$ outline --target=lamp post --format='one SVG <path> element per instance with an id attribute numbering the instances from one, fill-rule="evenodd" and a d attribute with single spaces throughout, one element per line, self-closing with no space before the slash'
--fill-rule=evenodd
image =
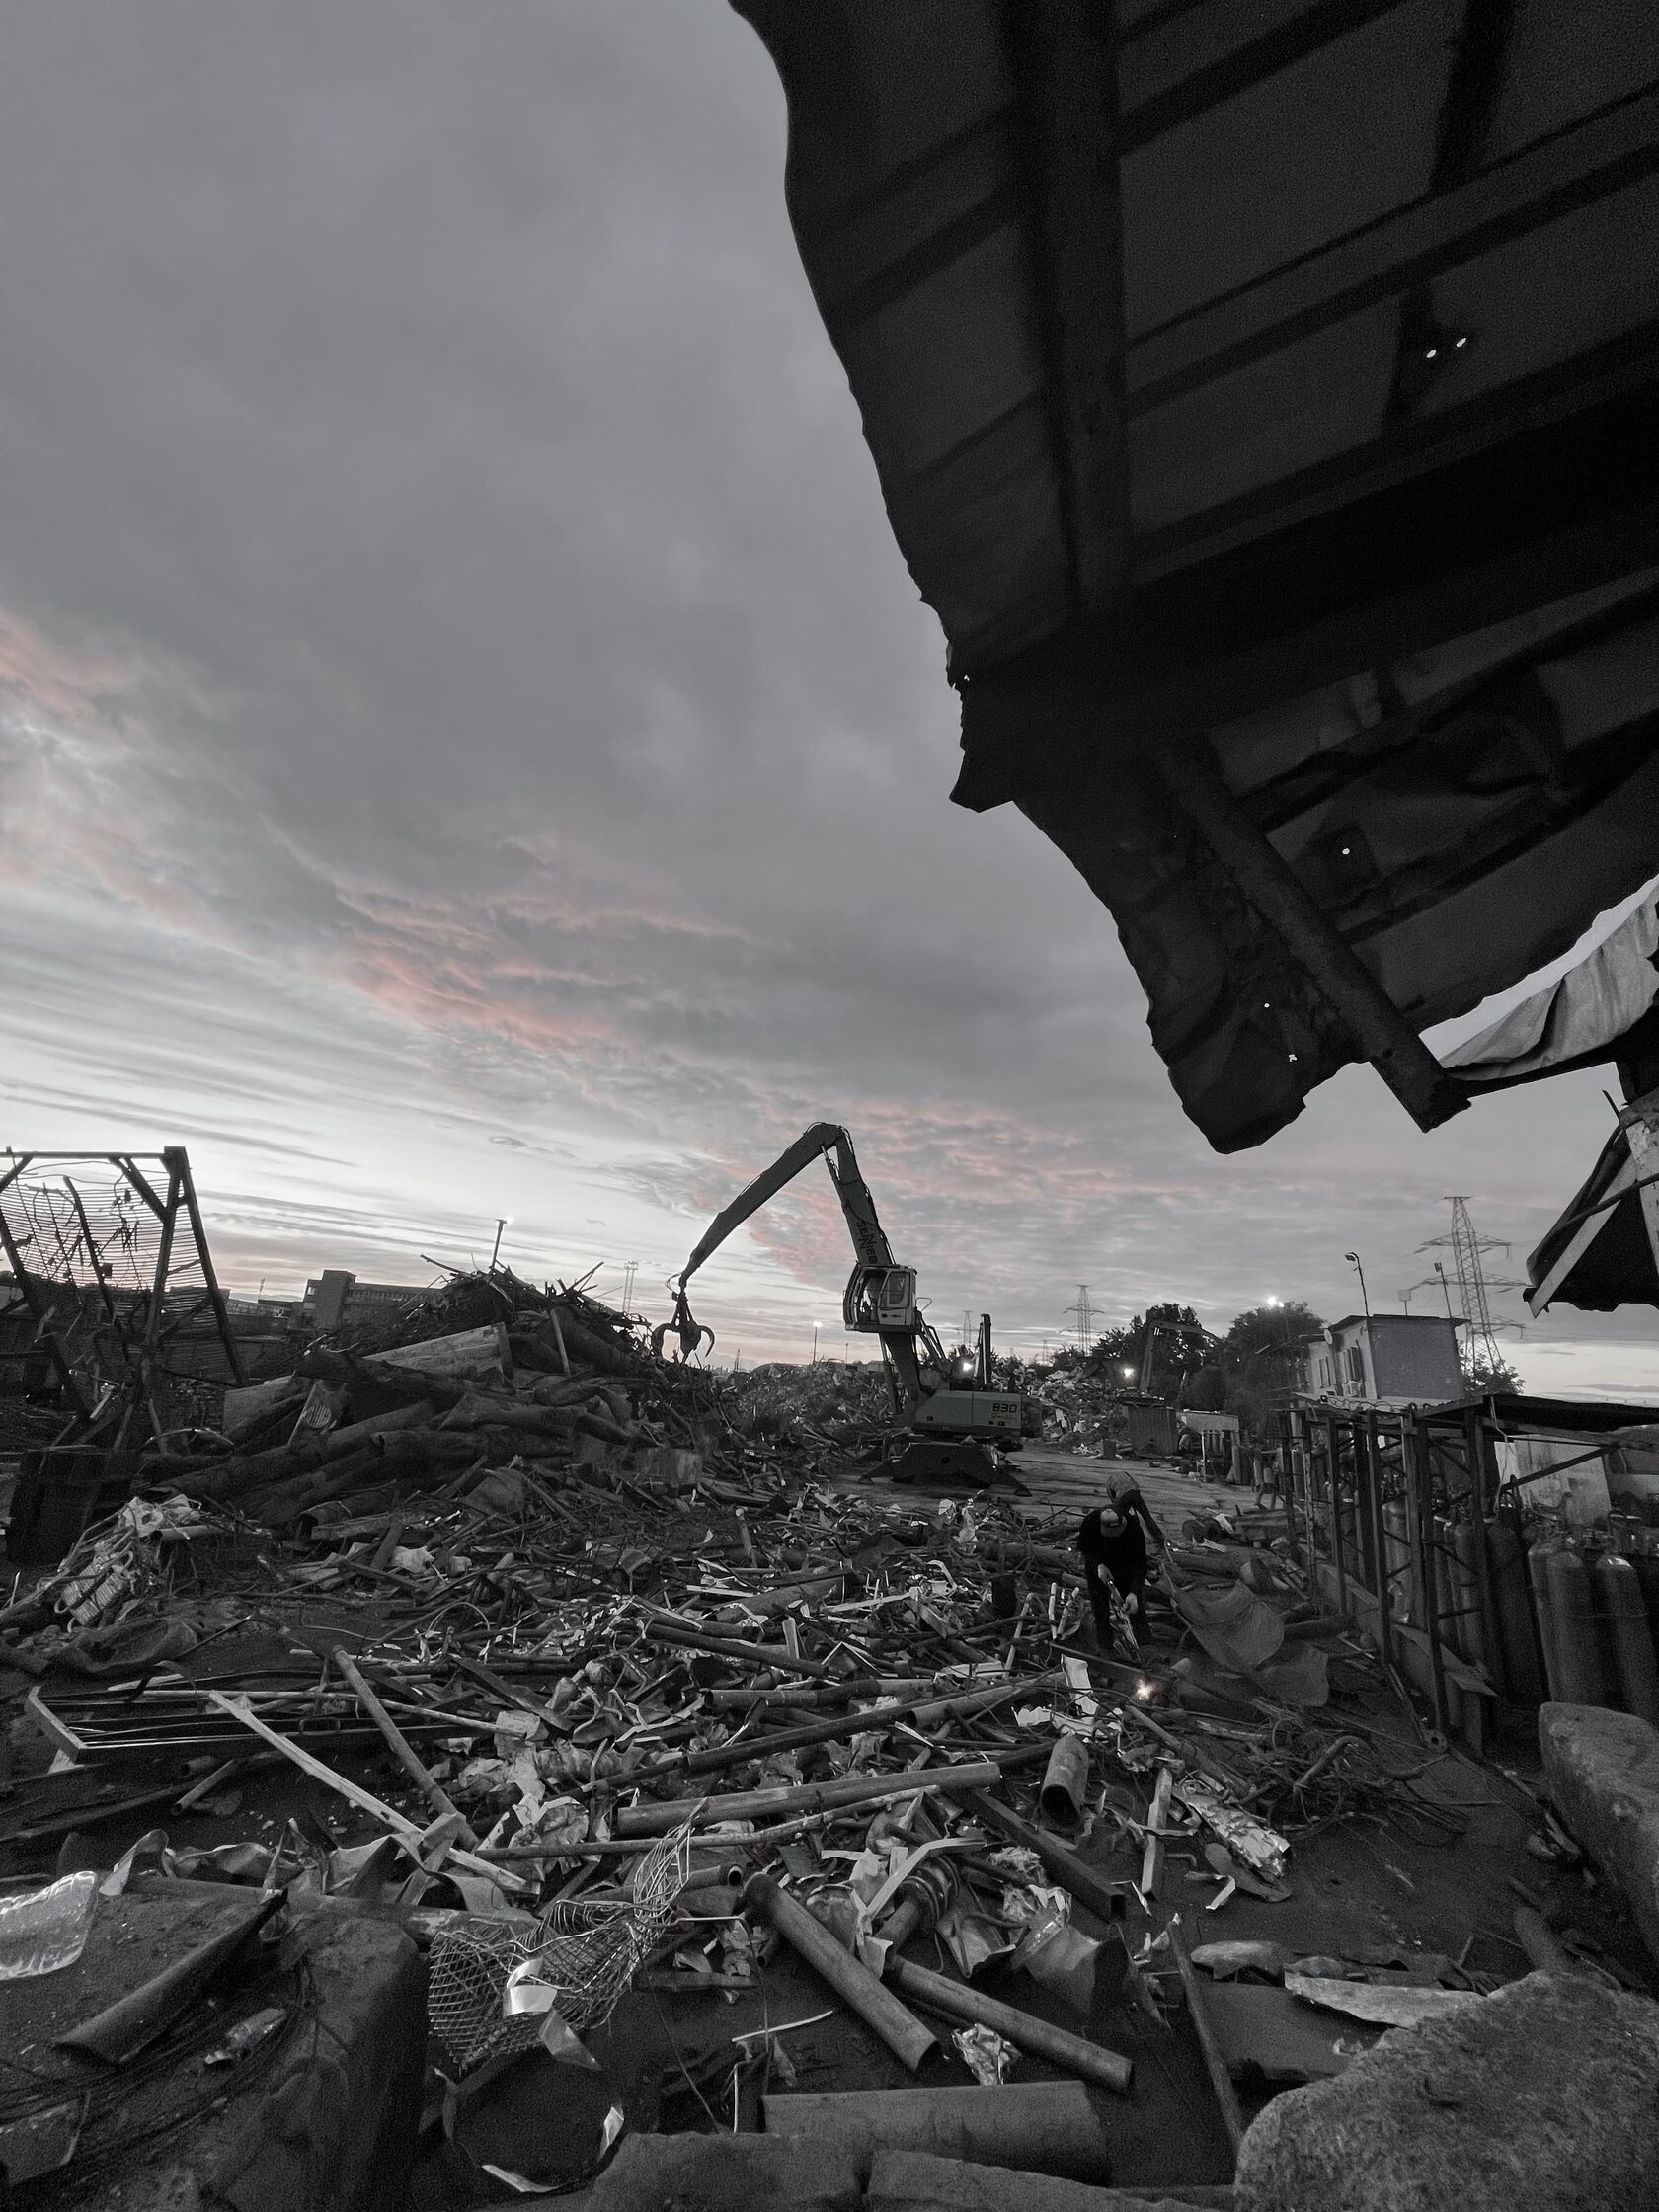
<path id="1" fill-rule="evenodd" d="M 497 1220 L 495 1239 L 490 1266 L 492 1273 L 497 1264 L 504 1229 L 511 1222 L 512 1217 L 504 1217 Z"/>
<path id="2" fill-rule="evenodd" d="M 1363 1268 L 1357 1252 L 1349 1251 L 1345 1255 L 1349 1262 L 1354 1265 L 1359 1276 L 1364 1313 L 1369 1324 L 1371 1318 L 1368 1296 Z"/>
<path id="3" fill-rule="evenodd" d="M 819 1338 L 821 1325 L 816 1319 L 813 1324 L 813 1335 L 811 1365 L 817 1367 Z"/>
<path id="4" fill-rule="evenodd" d="M 1278 1315 L 1280 1321 L 1279 1342 L 1277 1348 L 1280 1370 L 1279 1391 L 1283 1397 L 1291 1392 L 1292 1385 L 1293 1355 L 1289 1319 L 1282 1299 L 1271 1295 L 1266 1302 L 1267 1307 Z"/>

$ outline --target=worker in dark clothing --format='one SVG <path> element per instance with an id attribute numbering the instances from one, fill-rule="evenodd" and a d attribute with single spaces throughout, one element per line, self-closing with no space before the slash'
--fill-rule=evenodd
<path id="1" fill-rule="evenodd" d="M 1137 1487 L 1132 1484 L 1114 1484 L 1105 1504 L 1088 1512 L 1080 1526 L 1077 1539 L 1098 1635 L 1103 1648 L 1109 1651 L 1116 1639 L 1112 1601 L 1105 1585 L 1108 1578 L 1123 1604 L 1134 1631 L 1142 1628 L 1148 1558 L 1146 1532 L 1150 1515 Z"/>

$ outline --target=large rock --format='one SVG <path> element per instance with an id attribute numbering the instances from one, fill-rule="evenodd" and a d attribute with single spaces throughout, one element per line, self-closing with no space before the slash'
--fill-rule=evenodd
<path id="1" fill-rule="evenodd" d="M 1585 1979 L 1534 1974 L 1462 2013 L 1387 2035 L 1337 2079 L 1286 2093 L 1267 2106 L 1247 2132 L 1240 2149 L 1235 2187 L 1236 2212 L 1623 2212 L 1659 2203 L 1659 2006 L 1643 1998 L 1608 1994 Z"/>
<path id="2" fill-rule="evenodd" d="M 1549 1792 L 1564 1822 L 1602 1871 L 1622 1890 L 1651 1956 L 1659 1964 L 1659 1730 L 1637 1716 L 1602 1708 L 1554 1702 L 1540 1706 L 1539 1728 L 1540 1751 Z"/>

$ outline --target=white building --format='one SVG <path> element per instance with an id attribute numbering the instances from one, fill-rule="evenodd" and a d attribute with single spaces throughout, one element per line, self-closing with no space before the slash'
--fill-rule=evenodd
<path id="1" fill-rule="evenodd" d="M 1467 1394 L 1468 1386 L 1460 1365 L 1457 1332 L 1461 1323 L 1440 1315 L 1385 1314 L 1351 1316 L 1329 1324 L 1320 1335 L 1303 1341 L 1299 1389 L 1307 1397 L 1397 1407 L 1451 1403 Z"/>

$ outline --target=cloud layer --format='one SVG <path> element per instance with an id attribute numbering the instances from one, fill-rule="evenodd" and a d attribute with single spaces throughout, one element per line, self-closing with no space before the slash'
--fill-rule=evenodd
<path id="1" fill-rule="evenodd" d="M 131 12 L 65 0 L 14 23 L 0 92 L 0 273 L 12 307 L 0 328 L 0 947 L 5 1143 L 190 1144 L 228 1275 L 292 1283 L 326 1261 L 399 1275 L 488 1248 L 498 1215 L 514 1216 L 504 1249 L 545 1275 L 637 1259 L 648 1305 L 715 1208 L 811 1120 L 846 1120 L 898 1245 L 949 1325 L 988 1304 L 1004 1342 L 1056 1338 L 1082 1280 L 1108 1317 L 1171 1295 L 1220 1319 L 1271 1293 L 1345 1310 L 1358 1247 L 1379 1302 L 1429 1271 L 1412 1247 L 1442 1229 L 1452 1189 L 1523 1256 L 1601 1143 L 1607 1110 L 1589 1077 L 1485 1105 L 1425 1141 L 1365 1069 L 1332 1083 L 1297 1127 L 1244 1160 L 1215 1159 L 1176 1112 L 1107 915 L 1023 819 L 951 810 L 956 721 L 938 634 L 895 553 L 850 400 L 806 289 L 782 208 L 782 101 L 757 41 L 714 0 L 499 0 L 482 12 L 422 0 L 268 9 L 181 0 Z M 821 1177 L 785 1199 L 707 1269 L 704 1304 L 726 1350 L 799 1349 L 836 1310 L 845 1244 Z M 1553 1321 L 1521 1347 L 1538 1384 L 1659 1389 L 1650 1313 Z"/>

